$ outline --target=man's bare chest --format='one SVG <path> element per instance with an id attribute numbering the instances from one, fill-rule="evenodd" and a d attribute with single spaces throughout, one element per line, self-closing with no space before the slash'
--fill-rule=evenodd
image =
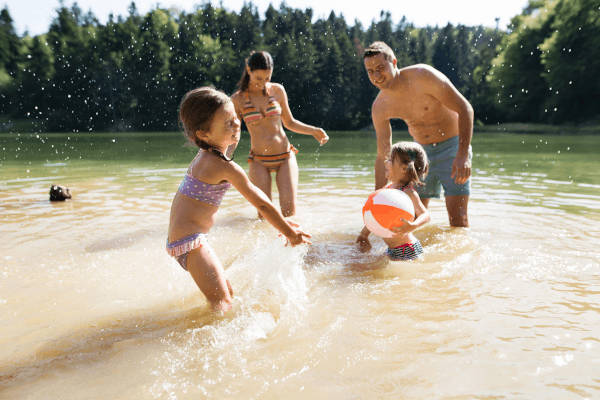
<path id="1" fill-rule="evenodd" d="M 388 114 L 389 118 L 399 118 L 409 122 L 417 123 L 434 119 L 442 112 L 443 106 L 437 99 L 430 95 L 416 92 L 408 92 L 402 95 L 398 95 L 391 97 L 386 101 Z"/>

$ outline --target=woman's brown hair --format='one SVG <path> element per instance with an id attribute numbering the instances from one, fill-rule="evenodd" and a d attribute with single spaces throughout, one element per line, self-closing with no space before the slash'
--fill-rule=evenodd
<path id="1" fill-rule="evenodd" d="M 251 71 L 258 70 L 273 70 L 273 60 L 271 56 L 268 52 L 264 51 L 253 51 L 250 55 L 245 61 L 245 65 L 242 74 L 241 78 L 237 85 L 240 91 L 247 91 L 250 77 L 247 71 L 246 65 Z"/>

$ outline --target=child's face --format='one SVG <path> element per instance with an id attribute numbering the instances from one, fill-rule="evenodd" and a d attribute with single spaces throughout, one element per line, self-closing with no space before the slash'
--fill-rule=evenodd
<path id="1" fill-rule="evenodd" d="M 408 176 L 408 164 L 404 163 L 399 157 L 396 157 L 392 160 L 388 158 L 385 162 L 386 171 L 386 175 L 388 180 L 394 183 L 403 183 L 407 180 Z"/>
<path id="2" fill-rule="evenodd" d="M 250 78 L 249 83 L 249 88 L 256 90 L 264 90 L 266 83 L 271 80 L 272 73 L 272 69 L 257 69 L 252 71 L 249 67 L 246 67 Z"/>
<path id="3" fill-rule="evenodd" d="M 204 132 L 198 131 L 199 137 L 212 145 L 223 150 L 227 148 L 230 145 L 237 144 L 240 138 L 241 126 L 240 120 L 238 118 L 233 103 L 229 101 L 219 108 L 215 113 L 208 132 Z"/>

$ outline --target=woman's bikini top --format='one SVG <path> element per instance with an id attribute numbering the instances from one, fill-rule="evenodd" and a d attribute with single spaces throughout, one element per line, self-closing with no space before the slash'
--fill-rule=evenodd
<path id="1" fill-rule="evenodd" d="M 209 184 L 201 181 L 192 176 L 187 172 L 177 191 L 186 196 L 218 207 L 220 204 L 227 190 L 231 187 L 230 183 L 226 182 L 218 184 Z"/>
<path id="2" fill-rule="evenodd" d="M 273 96 L 268 96 L 268 102 L 265 114 L 263 115 L 251 102 L 247 91 L 245 91 L 245 100 L 244 107 L 242 111 L 242 117 L 247 125 L 260 120 L 266 118 L 273 116 L 281 116 L 282 112 L 280 104 L 277 101 Z"/>

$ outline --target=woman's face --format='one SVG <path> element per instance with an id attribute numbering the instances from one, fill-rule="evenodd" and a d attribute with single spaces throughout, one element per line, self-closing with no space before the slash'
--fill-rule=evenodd
<path id="1" fill-rule="evenodd" d="M 261 91 L 265 89 L 266 83 L 270 81 L 273 70 L 271 69 L 258 69 L 252 70 L 247 66 L 246 66 L 249 77 L 250 77 L 249 82 L 249 89 Z"/>

